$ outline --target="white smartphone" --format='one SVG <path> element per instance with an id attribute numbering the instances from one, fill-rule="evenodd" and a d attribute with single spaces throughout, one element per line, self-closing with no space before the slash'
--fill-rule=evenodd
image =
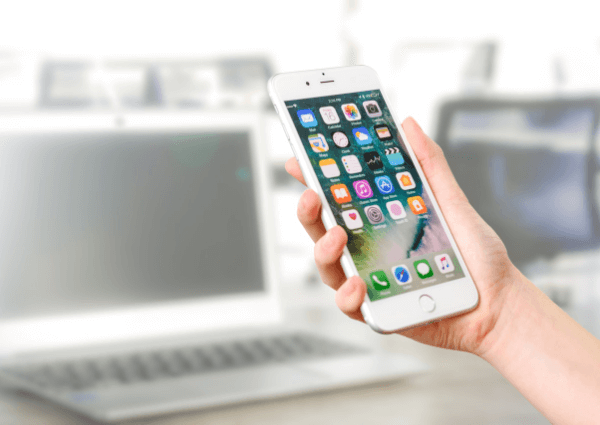
<path id="1" fill-rule="evenodd" d="M 269 93 L 308 186 L 319 194 L 322 204 L 322 218 L 327 230 L 339 224 L 348 233 L 348 242 L 341 259 L 341 264 L 347 277 L 358 275 L 366 282 L 367 292 L 361 311 L 367 323 L 377 332 L 388 333 L 421 325 L 469 311 L 475 308 L 479 301 L 478 293 L 466 266 L 402 128 L 393 118 L 388 99 L 384 94 L 375 71 L 365 65 L 275 75 L 269 82 Z"/>

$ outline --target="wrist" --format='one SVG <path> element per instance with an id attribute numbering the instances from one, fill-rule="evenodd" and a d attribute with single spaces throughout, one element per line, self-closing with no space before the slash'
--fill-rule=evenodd
<path id="1" fill-rule="evenodd" d="M 540 296 L 545 297 L 541 291 L 513 266 L 513 270 L 508 274 L 499 298 L 492 302 L 499 308 L 492 314 L 496 317 L 493 326 L 479 345 L 474 353 L 496 367 L 506 358 L 510 356 L 512 349 L 521 346 L 522 338 L 527 338 L 525 331 L 534 327 L 539 311 Z"/>

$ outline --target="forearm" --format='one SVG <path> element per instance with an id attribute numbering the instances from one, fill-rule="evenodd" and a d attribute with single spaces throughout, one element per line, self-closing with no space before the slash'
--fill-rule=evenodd
<path id="1" fill-rule="evenodd" d="M 600 422 L 600 342 L 579 325 L 530 282 L 521 276 L 520 280 L 510 289 L 511 293 L 507 296 L 507 301 L 494 329 L 486 339 L 481 356 L 492 365 L 516 387 L 530 402 L 554 424 L 588 424 Z"/>

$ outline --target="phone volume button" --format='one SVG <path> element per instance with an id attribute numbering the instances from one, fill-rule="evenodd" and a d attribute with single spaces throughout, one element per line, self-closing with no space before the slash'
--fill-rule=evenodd
<path id="1" fill-rule="evenodd" d="M 291 148 L 294 155 L 297 161 L 298 160 L 299 160 L 298 156 L 296 152 L 296 150 L 293 145 L 293 144 L 290 143 Z"/>
<path id="2" fill-rule="evenodd" d="M 283 126 L 283 129 L 286 136 L 288 140 L 289 141 L 290 141 L 290 137 L 289 136 L 286 128 L 284 124 Z"/>

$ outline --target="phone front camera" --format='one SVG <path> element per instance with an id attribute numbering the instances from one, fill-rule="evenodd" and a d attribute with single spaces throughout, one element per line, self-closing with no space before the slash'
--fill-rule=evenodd
<path id="1" fill-rule="evenodd" d="M 306 84 L 308 86 L 311 84 L 307 81 Z"/>

